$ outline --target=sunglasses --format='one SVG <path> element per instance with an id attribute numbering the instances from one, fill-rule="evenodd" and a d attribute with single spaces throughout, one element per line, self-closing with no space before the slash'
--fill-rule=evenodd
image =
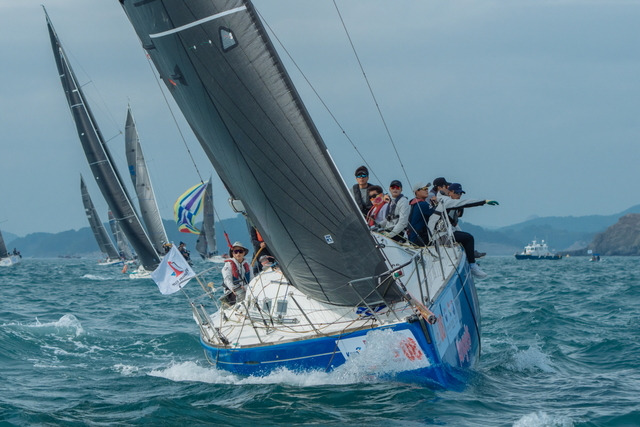
<path id="1" fill-rule="evenodd" d="M 235 255 L 235 253 L 243 253 L 245 252 L 244 249 L 235 249 L 232 251 Z"/>
<path id="2" fill-rule="evenodd" d="M 429 191 L 429 187 L 427 186 L 428 187 L 423 187 L 418 189 L 418 191 Z"/>
<path id="3" fill-rule="evenodd" d="M 402 188 L 396 185 L 394 185 L 389 187 L 391 188 L 389 189 L 399 189 Z"/>
<path id="4" fill-rule="evenodd" d="M 381 195 L 379 194 L 373 194 L 375 195 L 370 195 L 369 197 L 370 199 L 374 199 L 378 197 L 379 196 Z"/>
<path id="5" fill-rule="evenodd" d="M 369 176 L 366 174 L 359 174 L 355 176 L 357 177 L 355 178 L 365 178 Z"/>

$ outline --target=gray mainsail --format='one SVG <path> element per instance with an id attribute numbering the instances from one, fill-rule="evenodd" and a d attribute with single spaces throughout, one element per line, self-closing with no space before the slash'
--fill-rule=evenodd
<path id="1" fill-rule="evenodd" d="M 89 194 L 82 176 L 81 177 L 81 190 L 82 200 L 88 221 L 97 243 L 101 252 L 107 255 L 108 258 L 112 260 L 118 260 L 120 257 L 103 224 L 101 221 Z"/>
<path id="2" fill-rule="evenodd" d="M 108 213 L 109 224 L 112 232 L 116 240 L 116 244 L 118 248 L 120 255 L 126 260 L 130 260 L 134 259 L 134 256 L 127 241 L 127 239 L 123 231 L 118 222 L 110 210 Z"/>
<path id="3" fill-rule="evenodd" d="M 127 110 L 127 115 L 125 127 L 125 148 L 129 172 L 137 195 L 140 209 L 140 213 L 150 239 L 158 253 L 163 253 L 164 250 L 163 245 L 169 241 L 160 215 L 151 181 L 141 146 L 134 119 L 133 119 L 130 106 Z"/>
<path id="4" fill-rule="evenodd" d="M 1 231 L 0 232 L 0 258 L 8 257 L 9 256 Z"/>
<path id="5" fill-rule="evenodd" d="M 114 164 L 110 153 L 93 115 L 89 108 L 82 91 L 73 72 L 51 22 L 45 10 L 46 18 L 54 55 L 63 88 L 77 129 L 78 135 L 94 177 L 109 207 L 138 255 L 139 260 L 146 270 L 154 270 L 159 263 L 159 258 L 137 215 L 121 178 Z"/>
<path id="6" fill-rule="evenodd" d="M 215 235 L 214 220 L 214 212 L 212 192 L 212 186 L 211 179 L 209 179 L 203 197 L 203 223 L 201 231 L 196 243 L 196 249 L 203 258 L 207 258 L 212 254 L 217 254 L 217 244 Z"/>
<path id="7" fill-rule="evenodd" d="M 337 305 L 356 305 L 362 302 L 373 303 L 398 299 L 398 292 L 386 282 L 383 288 L 375 277 L 388 270 L 385 261 L 298 94 L 280 60 L 252 4 L 242 0 L 158 0 L 152 1 L 120 0 L 142 43 L 193 130 L 223 183 L 234 197 L 241 200 L 251 221 L 257 227 L 291 283 L 311 298 Z"/>

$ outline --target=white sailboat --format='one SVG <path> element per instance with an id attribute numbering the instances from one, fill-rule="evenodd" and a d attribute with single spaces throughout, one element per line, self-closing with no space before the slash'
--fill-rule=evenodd
<path id="1" fill-rule="evenodd" d="M 123 261 L 120 256 L 100 219 L 86 186 L 83 178 L 81 175 L 81 194 L 86 216 L 99 248 L 105 258 L 99 261 L 97 265 L 108 265 L 121 264 Z"/>
<path id="2" fill-rule="evenodd" d="M 278 262 L 277 267 L 266 269 L 245 286 L 246 295 L 233 305 L 218 305 L 216 296 L 208 292 L 209 304 L 191 302 L 207 359 L 218 368 L 244 375 L 265 375 L 278 369 L 331 371 L 376 354 L 375 360 L 365 364 L 372 374 L 454 387 L 478 361 L 480 352 L 480 313 L 475 287 L 463 250 L 453 239 L 446 215 L 442 215 L 441 238 L 425 248 L 397 243 L 369 229 L 341 177 L 250 1 L 232 0 L 160 0 L 150 1 L 120 0 L 143 45 L 203 147 L 221 180 L 235 199 L 241 201 L 250 222 L 256 226 Z"/>
<path id="3" fill-rule="evenodd" d="M 9 252 L 6 247 L 3 236 L 0 230 L 0 266 L 5 267 L 11 266 L 20 263 L 22 257 L 14 248 L 14 252 Z"/>

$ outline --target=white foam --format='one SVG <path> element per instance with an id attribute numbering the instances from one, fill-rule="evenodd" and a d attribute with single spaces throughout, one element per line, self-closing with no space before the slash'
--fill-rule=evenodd
<path id="1" fill-rule="evenodd" d="M 575 425 L 569 418 L 560 416 L 561 417 L 553 417 L 543 412 L 537 412 L 535 413 L 527 414 L 514 423 L 512 427 L 571 427 Z"/>
<path id="2" fill-rule="evenodd" d="M 267 376 L 259 377 L 247 377 L 235 375 L 229 372 L 210 366 L 204 367 L 194 362 L 187 362 L 177 363 L 165 368 L 158 368 L 151 371 L 148 375 L 168 379 L 172 381 L 193 381 L 217 384 L 234 384 L 238 385 L 257 384 L 285 384 L 302 387 L 322 385 L 331 385 L 361 383 L 369 383 L 378 381 L 379 376 L 428 366 L 429 362 L 426 358 L 418 364 L 388 350 L 392 348 L 398 348 L 398 342 L 405 337 L 390 330 L 372 331 L 366 335 L 366 346 L 360 352 L 351 355 L 345 364 L 328 373 L 323 371 L 291 371 L 285 368 L 277 369 Z"/>
<path id="3" fill-rule="evenodd" d="M 506 367 L 519 372 L 532 371 L 554 372 L 550 358 L 536 345 L 534 345 L 525 350 L 519 350 L 514 354 L 512 363 L 506 364 Z"/>
<path id="4" fill-rule="evenodd" d="M 86 274 L 81 277 L 84 279 L 90 280 L 101 281 L 112 280 L 112 278 L 98 275 L 90 274 Z"/>
<path id="5" fill-rule="evenodd" d="M 139 368 L 135 366 L 129 365 L 119 364 L 117 364 L 112 367 L 115 371 L 120 373 L 125 376 L 131 376 L 138 372 Z"/>
<path id="6" fill-rule="evenodd" d="M 355 354 L 351 354 L 346 363 L 335 370 L 334 374 L 339 376 L 346 382 L 357 382 L 368 381 L 380 375 L 391 374 L 423 368 L 430 365 L 426 355 L 420 351 L 422 359 L 416 360 L 409 360 L 401 351 L 390 351 L 390 349 L 401 349 L 401 341 L 406 340 L 406 335 L 388 329 L 386 330 L 375 330 L 366 334 L 365 338 L 366 344 L 362 350 Z"/>
<path id="7" fill-rule="evenodd" d="M 53 329 L 55 333 L 63 333 L 69 330 L 73 331 L 75 336 L 79 336 L 84 334 L 84 330 L 79 320 L 72 314 L 66 314 L 56 321 L 44 323 L 40 322 L 36 317 L 35 324 L 27 325 L 23 325 L 29 328 L 39 329 L 45 332 L 48 330 Z"/>

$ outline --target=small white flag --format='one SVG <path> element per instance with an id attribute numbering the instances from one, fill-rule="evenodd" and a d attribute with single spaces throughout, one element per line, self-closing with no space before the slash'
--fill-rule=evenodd
<path id="1" fill-rule="evenodd" d="M 157 268 L 150 275 L 159 288 L 160 292 L 166 295 L 175 293 L 187 284 L 190 279 L 196 276 L 196 274 L 178 250 L 173 244 L 170 251 L 166 254 Z"/>

